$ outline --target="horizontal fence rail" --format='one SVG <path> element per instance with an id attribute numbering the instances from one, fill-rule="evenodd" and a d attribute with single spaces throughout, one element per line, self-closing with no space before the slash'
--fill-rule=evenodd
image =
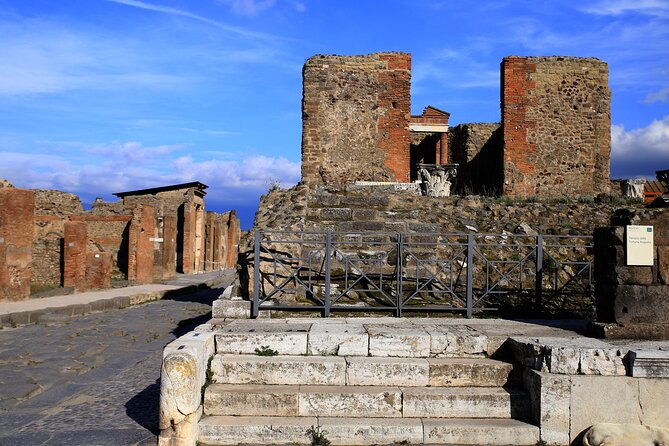
<path id="1" fill-rule="evenodd" d="M 591 309 L 593 300 L 593 241 L 591 236 L 492 234 L 391 233 L 377 232 L 299 232 L 259 230 L 255 232 L 254 251 L 252 316 L 256 318 L 261 310 L 320 311 L 326 318 L 333 311 L 387 311 L 399 317 L 406 311 L 447 311 L 464 312 L 468 318 L 478 311 L 523 309 L 538 312 L 583 312 Z"/>

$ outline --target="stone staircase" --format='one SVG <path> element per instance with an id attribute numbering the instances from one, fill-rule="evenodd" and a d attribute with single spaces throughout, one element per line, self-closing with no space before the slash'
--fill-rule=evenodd
<path id="1" fill-rule="evenodd" d="M 203 415 L 199 423 L 198 441 L 200 445 L 275 444 L 318 444 L 307 433 L 323 434 L 334 445 L 442 444 L 447 445 L 533 445 L 539 441 L 539 429 L 525 421 L 529 415 L 529 397 L 522 389 L 512 364 L 486 358 L 485 352 L 472 349 L 480 339 L 470 339 L 465 336 L 451 336 L 449 348 L 445 350 L 440 332 L 430 331 L 429 327 L 356 323 L 311 324 L 295 322 L 278 323 L 239 321 L 215 330 L 216 353 L 211 360 L 211 384 L 205 389 Z M 255 353 L 260 352 L 277 356 L 262 356 Z"/>

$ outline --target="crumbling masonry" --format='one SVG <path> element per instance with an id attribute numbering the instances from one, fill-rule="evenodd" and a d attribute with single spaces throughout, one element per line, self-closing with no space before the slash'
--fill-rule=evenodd
<path id="1" fill-rule="evenodd" d="M 190 183 L 119 193 L 121 201 L 112 203 L 96 200 L 91 210 L 84 211 L 79 198 L 72 194 L 51 190 L 22 190 L 5 183 L 0 190 L 0 301 L 22 300 L 36 294 L 62 289 L 78 292 L 93 289 L 109 288 L 112 280 L 126 280 L 132 283 L 150 283 L 173 279 L 178 271 L 188 274 L 234 267 L 241 233 L 239 221 L 234 211 L 223 213 L 205 212 L 204 199 L 206 184 Z"/>

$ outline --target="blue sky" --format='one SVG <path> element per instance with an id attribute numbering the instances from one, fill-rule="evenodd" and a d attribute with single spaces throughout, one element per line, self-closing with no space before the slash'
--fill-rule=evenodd
<path id="1" fill-rule="evenodd" d="M 0 0 L 0 176 L 20 187 L 57 189 L 77 193 L 87 205 L 99 196 L 111 201 L 113 192 L 191 181 L 208 183 L 207 207 L 212 210 L 238 209 L 245 228 L 250 226 L 259 196 L 273 180 L 289 186 L 299 181 L 301 128 L 301 69 L 305 60 L 315 54 L 364 54 L 379 51 L 404 51 L 413 53 L 412 112 L 418 115 L 427 104 L 451 112 L 451 123 L 499 121 L 499 63 L 507 55 L 564 55 L 597 57 L 609 63 L 612 98 L 612 177 L 654 177 L 654 170 L 669 168 L 669 0 L 546 1 L 522 0 L 472 2 L 409 0 Z"/>

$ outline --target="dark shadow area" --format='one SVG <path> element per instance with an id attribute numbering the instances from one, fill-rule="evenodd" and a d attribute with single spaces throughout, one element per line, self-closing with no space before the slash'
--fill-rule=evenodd
<path id="1" fill-rule="evenodd" d="M 183 260 L 184 240 L 184 204 L 181 204 L 177 211 L 176 243 L 176 268 L 177 272 L 182 273 L 184 272 Z"/>
<path id="2" fill-rule="evenodd" d="M 128 266 L 129 244 L 129 237 L 130 227 L 131 223 L 129 221 L 123 231 L 122 237 L 122 241 L 117 254 L 117 265 L 120 272 L 124 274 L 127 279 L 128 275 Z"/>
<path id="3" fill-rule="evenodd" d="M 159 433 L 159 424 L 158 426 L 159 417 L 160 379 L 157 379 L 154 384 L 148 386 L 128 401 L 125 403 L 126 415 L 134 420 L 141 426 L 157 436 Z"/>
<path id="4" fill-rule="evenodd" d="M 429 164 L 436 164 L 436 149 L 441 138 L 441 134 L 427 134 L 419 143 L 413 142 L 410 146 L 410 180 L 414 181 L 418 179 L 418 172 L 417 165 L 418 163 Z"/>
<path id="5" fill-rule="evenodd" d="M 481 149 L 468 163 L 466 159 L 455 159 L 452 161 L 460 165 L 455 188 L 456 193 L 462 195 L 470 195 L 497 196 L 501 194 L 503 178 L 503 138 L 502 129 L 500 128 L 493 132 L 491 136 L 486 142 Z"/>

